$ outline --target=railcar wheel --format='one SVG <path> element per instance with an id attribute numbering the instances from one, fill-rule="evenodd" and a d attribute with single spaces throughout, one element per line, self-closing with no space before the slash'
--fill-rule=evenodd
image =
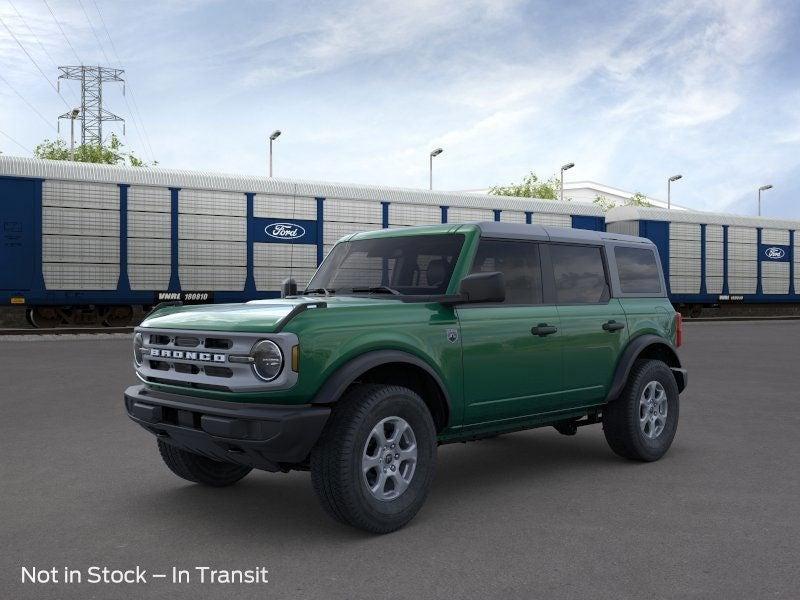
<path id="1" fill-rule="evenodd" d="M 54 328 L 61 324 L 62 320 L 62 317 L 57 307 L 35 307 L 30 310 L 29 317 L 29 322 L 36 328 Z"/>
<path id="2" fill-rule="evenodd" d="M 129 305 L 119 305 L 117 306 L 110 306 L 103 315 L 102 321 L 105 326 L 112 327 L 124 327 L 131 324 L 133 317 L 133 307 Z"/>

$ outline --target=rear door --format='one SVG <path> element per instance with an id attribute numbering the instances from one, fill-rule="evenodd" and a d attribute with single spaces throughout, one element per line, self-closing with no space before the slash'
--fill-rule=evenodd
<path id="1" fill-rule="evenodd" d="M 563 371 L 564 385 L 563 408 L 570 408 L 602 402 L 610 386 L 619 356 L 626 343 L 628 336 L 626 317 L 618 298 L 611 298 L 608 272 L 603 246 L 560 243 L 551 243 L 548 249 L 551 262 L 555 293 L 561 325 L 563 352 Z"/>
<path id="2" fill-rule="evenodd" d="M 35 250 L 34 227 L 34 196 L 37 183 L 33 181 L 0 177 L 0 290 L 19 291 L 30 289 L 34 268 Z"/>
<path id="3" fill-rule="evenodd" d="M 561 342 L 558 313 L 555 306 L 543 304 L 543 295 L 539 244 L 527 241 L 482 239 L 471 272 L 503 272 L 506 283 L 506 299 L 504 303 L 462 305 L 457 308 L 462 340 L 465 406 L 465 426 L 496 422 L 511 422 L 529 415 L 548 411 L 557 398 L 561 388 Z"/>

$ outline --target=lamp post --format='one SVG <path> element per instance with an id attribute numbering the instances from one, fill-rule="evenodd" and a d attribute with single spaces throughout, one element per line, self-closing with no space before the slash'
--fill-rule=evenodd
<path id="1" fill-rule="evenodd" d="M 765 191 L 774 187 L 770 184 L 769 184 L 761 186 L 758 190 L 758 216 L 761 216 L 761 195 L 762 191 Z"/>
<path id="2" fill-rule="evenodd" d="M 269 136 L 269 177 L 272 178 L 273 174 L 273 143 L 281 134 L 281 130 L 276 130 Z"/>
<path id="3" fill-rule="evenodd" d="M 668 210 L 671 209 L 671 183 L 678 180 L 682 178 L 682 174 L 678 174 L 668 178 Z"/>
<path id="4" fill-rule="evenodd" d="M 76 119 L 80 113 L 80 108 L 75 108 L 70 111 L 69 115 L 71 124 L 71 129 L 70 152 L 70 160 L 74 162 L 74 136 L 75 138 L 74 129 L 75 118 Z"/>
<path id="5" fill-rule="evenodd" d="M 437 148 L 430 152 L 429 159 L 429 189 L 432 190 L 432 170 L 433 158 L 439 155 L 443 152 L 443 148 Z"/>
<path id="6" fill-rule="evenodd" d="M 560 199 L 563 203 L 564 197 L 563 191 L 564 183 L 564 171 L 565 171 L 574 167 L 575 163 L 571 162 L 561 166 L 560 173 Z"/>

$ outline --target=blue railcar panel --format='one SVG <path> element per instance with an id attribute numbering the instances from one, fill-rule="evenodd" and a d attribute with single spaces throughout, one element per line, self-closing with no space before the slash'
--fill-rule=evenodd
<path id="1" fill-rule="evenodd" d="M 650 239 L 657 247 L 666 281 L 668 295 L 671 294 L 670 289 L 669 272 L 669 223 L 664 221 L 659 221 L 639 220 L 639 236 Z"/>
<path id="2" fill-rule="evenodd" d="M 37 183 L 34 179 L 0 178 L 0 289 L 15 291 L 30 290 L 34 283 L 35 268 L 37 255 L 36 248 L 38 243 L 36 233 L 35 214 Z"/>
<path id="3" fill-rule="evenodd" d="M 571 215 L 572 224 L 572 228 L 599 231 L 605 231 L 605 220 L 603 217 L 576 215 Z M 528 213 L 526 213 L 526 222 L 531 223 L 527 218 Z"/>

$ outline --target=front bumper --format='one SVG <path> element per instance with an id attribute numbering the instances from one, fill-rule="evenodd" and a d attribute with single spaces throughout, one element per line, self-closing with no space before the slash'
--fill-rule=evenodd
<path id="1" fill-rule="evenodd" d="M 131 419 L 164 441 L 189 451 L 217 460 L 237 463 L 268 471 L 277 471 L 291 464 L 303 463 L 319 437 L 330 414 L 329 407 L 305 405 L 291 406 L 236 403 L 212 400 L 152 390 L 142 385 L 134 385 L 125 390 L 125 407 Z"/>

